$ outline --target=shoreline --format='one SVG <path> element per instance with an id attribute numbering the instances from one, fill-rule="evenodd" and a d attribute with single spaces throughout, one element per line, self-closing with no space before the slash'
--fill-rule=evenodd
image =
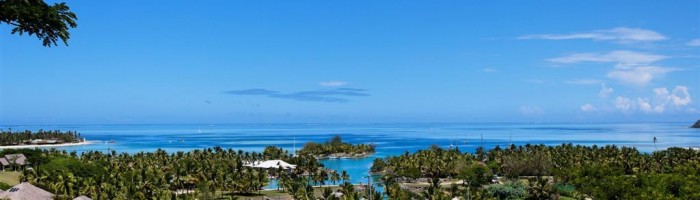
<path id="1" fill-rule="evenodd" d="M 365 153 L 356 154 L 336 153 L 325 155 L 314 155 L 313 157 L 317 159 L 318 160 L 328 160 L 347 159 L 361 159 L 370 157 L 374 155 L 376 153 L 363 152 Z"/>
<path id="2" fill-rule="evenodd" d="M 85 140 L 84 141 L 76 143 L 70 143 L 56 144 L 36 145 L 22 145 L 4 146 L 0 146 L 0 149 L 18 149 L 37 148 L 54 147 L 58 147 L 75 146 L 92 144 L 92 142 Z"/>

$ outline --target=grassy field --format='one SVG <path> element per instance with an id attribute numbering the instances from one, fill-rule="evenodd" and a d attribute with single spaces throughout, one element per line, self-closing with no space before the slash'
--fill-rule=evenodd
<path id="1" fill-rule="evenodd" d="M 6 183 L 7 184 L 11 186 L 13 186 L 19 183 L 19 177 L 21 173 L 20 172 L 12 171 L 7 171 L 3 172 L 0 172 L 0 182 Z"/>

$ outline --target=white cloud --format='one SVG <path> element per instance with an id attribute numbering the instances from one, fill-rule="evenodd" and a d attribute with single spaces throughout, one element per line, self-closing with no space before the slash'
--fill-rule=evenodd
<path id="1" fill-rule="evenodd" d="M 665 88 L 654 88 L 653 91 L 656 97 L 664 100 L 664 101 L 668 100 L 669 95 L 669 91 Z"/>
<path id="2" fill-rule="evenodd" d="M 597 108 L 594 106 L 590 104 L 584 104 L 586 105 L 582 105 L 580 108 L 581 111 L 586 112 L 591 112 L 596 110 Z"/>
<path id="3" fill-rule="evenodd" d="M 657 105 L 658 108 L 658 106 L 663 107 L 665 108 L 666 104 L 670 101 L 670 97 L 669 92 L 666 88 L 654 88 L 653 91 L 654 95 L 653 100 Z"/>
<path id="4" fill-rule="evenodd" d="M 602 82 L 601 80 L 589 79 L 571 79 L 573 80 L 568 80 L 564 81 L 564 83 L 578 85 L 594 85 Z"/>
<path id="5" fill-rule="evenodd" d="M 653 96 L 649 97 L 639 97 L 635 100 L 622 96 L 618 96 L 612 103 L 615 108 L 621 112 L 626 114 L 630 114 L 637 111 L 648 114 L 655 113 L 660 114 L 668 111 L 689 112 L 694 108 L 690 107 L 686 107 L 693 103 L 688 90 L 687 86 L 678 85 L 671 92 L 666 88 L 653 88 Z M 595 106 L 590 104 L 586 104 L 580 107 L 580 110 L 586 112 L 598 110 Z M 601 107 L 604 108 L 608 106 L 604 105 Z M 604 90 L 606 88 L 603 84 Z M 670 108 L 669 106 L 675 106 Z"/>
<path id="6" fill-rule="evenodd" d="M 646 99 L 638 98 L 637 101 L 639 109 L 643 111 L 648 113 L 649 112 L 652 110 L 651 106 L 647 100 Z"/>
<path id="7" fill-rule="evenodd" d="M 695 47 L 700 46 L 700 39 L 693 39 L 686 43 L 686 45 L 690 46 L 694 46 Z"/>
<path id="8" fill-rule="evenodd" d="M 620 96 L 615 99 L 615 108 L 616 108 L 624 113 L 628 113 L 634 111 L 635 107 L 634 106 L 634 102 L 631 100 L 625 97 Z"/>
<path id="9" fill-rule="evenodd" d="M 565 56 L 556 58 L 548 59 L 548 61 L 556 63 L 572 64 L 576 63 L 585 62 L 616 63 L 612 71 L 608 72 L 607 77 L 628 84 L 640 86 L 645 85 L 651 81 L 669 72 L 676 71 L 678 70 L 674 68 L 660 67 L 651 65 L 655 62 L 668 58 L 668 56 L 631 51 L 613 51 L 605 53 L 588 53 L 572 54 Z"/>
<path id="10" fill-rule="evenodd" d="M 615 68 L 628 68 L 634 66 L 646 65 L 654 62 L 668 58 L 667 56 L 631 51 L 613 51 L 606 53 L 587 53 L 571 54 L 566 56 L 548 59 L 548 61 L 556 63 L 569 64 L 584 62 L 608 62 L 617 63 Z"/>
<path id="11" fill-rule="evenodd" d="M 673 104 L 674 105 L 678 107 L 687 105 L 691 103 L 692 103 L 688 89 L 686 86 L 676 86 L 673 92 L 670 96 L 670 99 Z"/>
<path id="12" fill-rule="evenodd" d="M 664 104 L 660 104 L 652 107 L 651 103 L 645 98 L 638 98 L 637 101 L 637 105 L 639 109 L 640 110 L 646 113 L 660 113 L 664 112 L 665 108 L 665 106 Z"/>
<path id="13" fill-rule="evenodd" d="M 337 87 L 344 86 L 349 84 L 348 82 L 340 81 L 325 81 L 323 82 L 319 82 L 319 85 L 326 87 Z"/>
<path id="14" fill-rule="evenodd" d="M 616 69 L 612 71 L 608 72 L 607 76 L 612 79 L 614 79 L 627 84 L 636 85 L 640 86 L 645 85 L 651 81 L 669 72 L 675 71 L 678 69 L 653 66 L 641 66 L 628 69 Z"/>
<path id="15" fill-rule="evenodd" d="M 638 101 L 639 108 L 640 110 L 648 113 L 652 112 L 657 113 L 661 113 L 666 110 L 666 106 L 670 103 L 678 108 L 689 105 L 692 101 L 689 94 L 687 86 L 676 86 L 672 92 L 665 88 L 653 88 L 655 106 L 652 107 L 653 102 L 649 102 L 646 98 L 639 98 Z"/>
<path id="16" fill-rule="evenodd" d="M 607 98 L 608 96 L 614 92 L 613 88 L 609 87 L 607 87 L 605 83 L 602 83 L 601 85 L 601 89 L 599 93 L 599 97 L 603 98 Z"/>
<path id="17" fill-rule="evenodd" d="M 539 107 L 535 106 L 521 106 L 520 108 L 520 112 L 525 115 L 540 115 L 544 114 L 544 110 Z"/>
<path id="18" fill-rule="evenodd" d="M 665 36 L 657 32 L 651 30 L 636 28 L 631 28 L 619 27 L 615 28 L 606 30 L 596 30 L 589 32 L 566 34 L 545 34 L 521 36 L 517 39 L 534 39 L 557 40 L 582 39 L 602 40 L 609 41 L 614 41 L 620 43 L 648 42 L 664 40 L 667 39 Z"/>

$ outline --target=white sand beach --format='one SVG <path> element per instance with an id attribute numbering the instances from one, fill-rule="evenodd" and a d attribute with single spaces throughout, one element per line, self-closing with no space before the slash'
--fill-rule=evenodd
<path id="1" fill-rule="evenodd" d="M 14 149 L 33 148 L 40 148 L 53 147 L 57 147 L 74 146 L 91 144 L 92 142 L 85 140 L 85 141 L 77 143 L 70 143 L 56 144 L 36 145 L 22 145 L 4 146 L 0 146 L 0 149 Z"/>

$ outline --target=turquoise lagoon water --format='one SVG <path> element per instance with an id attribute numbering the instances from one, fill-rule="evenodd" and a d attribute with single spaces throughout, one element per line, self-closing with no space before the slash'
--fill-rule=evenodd
<path id="1" fill-rule="evenodd" d="M 700 129 L 689 129 L 689 123 L 619 123 L 597 124 L 540 124 L 490 123 L 488 124 L 243 124 L 221 125 L 72 125 L 50 126 L 16 126 L 0 125 L 0 129 L 27 130 L 74 130 L 79 132 L 88 140 L 96 142 L 93 144 L 58 148 L 70 151 L 112 151 L 132 153 L 142 151 L 153 151 L 160 148 L 169 152 L 186 151 L 217 146 L 248 151 L 262 151 L 265 146 L 274 145 L 290 150 L 300 147 L 308 141 L 323 142 L 335 135 L 341 135 L 346 142 L 376 144 L 377 152 L 371 158 L 357 159 L 334 159 L 321 161 L 326 167 L 340 171 L 347 170 L 353 183 L 366 183 L 366 176 L 374 158 L 383 157 L 424 149 L 434 144 L 447 148 L 452 146 L 464 151 L 472 152 L 481 145 L 488 149 L 499 145 L 504 146 L 512 143 L 517 145 L 526 143 L 552 145 L 567 143 L 587 145 L 601 145 L 614 144 L 620 146 L 633 146 L 644 152 L 676 146 L 685 147 L 700 146 Z M 652 137 L 657 137 L 658 141 L 655 148 Z M 273 183 L 268 188 L 277 188 Z M 104 143 L 112 140 L 117 143 Z"/>

